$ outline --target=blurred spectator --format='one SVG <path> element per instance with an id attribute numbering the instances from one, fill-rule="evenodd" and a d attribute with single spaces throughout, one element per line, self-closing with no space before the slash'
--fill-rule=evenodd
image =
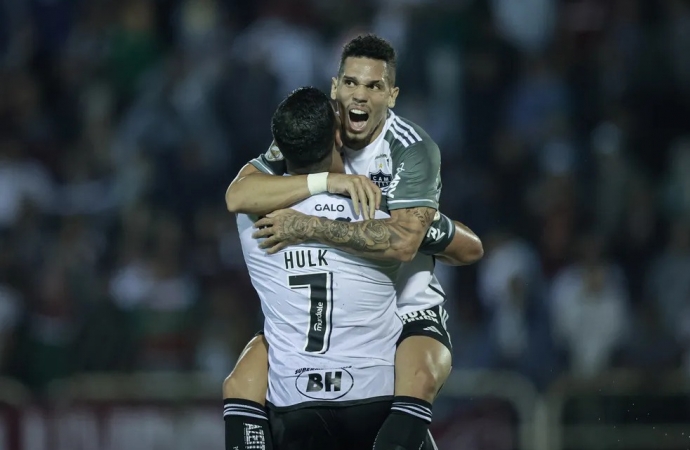
<path id="1" fill-rule="evenodd" d="M 209 319 L 206 323 L 201 333 L 195 356 L 197 368 L 212 375 L 220 383 L 232 370 L 245 345 L 256 331 L 250 321 L 243 321 L 232 328 L 226 325 L 236 317 L 251 317 L 253 309 L 249 301 L 258 302 L 258 298 L 248 290 L 236 285 L 232 287 L 224 283 L 216 287 L 212 288 L 208 294 L 209 300 Z"/>
<path id="2" fill-rule="evenodd" d="M 614 358 L 631 330 L 628 295 L 623 274 L 620 268 L 605 259 L 603 245 L 600 236 L 586 235 L 577 242 L 580 255 L 579 261 L 561 270 L 554 279 L 550 295 L 551 320 L 555 343 L 566 352 L 569 368 L 575 376 L 591 377 L 604 371 L 612 365 Z"/>
<path id="3" fill-rule="evenodd" d="M 490 337 L 498 367 L 516 370 L 526 375 L 542 388 L 553 374 L 554 355 L 549 344 L 549 331 L 543 292 L 543 281 L 538 256 L 532 247 L 525 241 L 509 235 L 496 234 L 486 237 L 487 253 L 479 264 L 478 279 L 478 290 L 483 303 L 489 314 Z"/>
<path id="4" fill-rule="evenodd" d="M 556 20 L 557 1 L 553 0 L 531 0 L 527 1 L 499 0 L 492 0 L 491 4 L 497 27 L 506 40 L 510 41 L 523 52 L 527 54 L 537 54 L 543 52 L 547 47 L 554 32 Z"/>
<path id="5" fill-rule="evenodd" d="M 65 377 L 73 373 L 76 365 L 74 350 L 76 339 L 82 319 L 75 293 L 75 287 L 71 286 L 66 268 L 58 257 L 45 263 L 39 272 L 38 284 L 31 286 L 28 315 L 21 331 L 20 342 L 16 350 L 20 372 L 30 387 L 42 388 L 52 381 Z"/>
<path id="6" fill-rule="evenodd" d="M 553 63 L 544 57 L 523 58 L 523 69 L 509 97 L 507 108 L 507 121 L 511 131 L 517 135 L 533 148 L 538 148 L 559 129 L 562 123 L 569 118 L 569 97 L 568 88 L 562 77 L 553 66 Z"/>
<path id="7" fill-rule="evenodd" d="M 664 190 L 664 195 L 666 210 L 667 214 L 671 217 L 690 217 L 690 137 L 685 136 L 677 141 L 672 146 L 669 164 L 669 171 Z"/>
<path id="8" fill-rule="evenodd" d="M 664 325 L 659 314 L 657 305 L 649 303 L 639 303 L 635 312 L 632 329 L 634 330 L 624 348 L 622 359 L 623 365 L 629 368 L 642 370 L 648 373 L 653 373 L 662 370 L 672 370 L 679 366 L 681 355 L 681 350 L 678 339 Z"/>
<path id="9" fill-rule="evenodd" d="M 663 251 L 653 261 L 649 270 L 647 280 L 647 296 L 659 313 L 661 321 L 665 329 L 682 341 L 686 338 L 687 330 L 686 317 L 688 313 L 688 299 L 690 299 L 690 241 L 690 225 L 687 220 L 680 220 L 673 223 L 668 241 Z"/>
<path id="10" fill-rule="evenodd" d="M 23 208 L 26 203 L 35 205 L 43 212 L 48 212 L 54 206 L 52 200 L 52 184 L 49 174 L 41 164 L 28 158 L 24 152 L 20 141 L 13 139 L 0 140 L 0 229 L 12 226 L 19 217 Z"/>
<path id="11" fill-rule="evenodd" d="M 129 0 L 122 3 L 119 15 L 119 22 L 111 38 L 108 73 L 118 95 L 122 102 L 130 100 L 137 90 L 139 78 L 160 56 L 160 50 L 155 31 L 154 3 L 146 0 Z"/>
<path id="12" fill-rule="evenodd" d="M 152 238 L 149 256 L 141 253 L 119 268 L 111 280 L 110 287 L 113 299 L 118 307 L 128 313 L 133 329 L 134 340 L 138 350 L 137 368 L 141 369 L 156 370 L 183 370 L 192 368 L 193 348 L 198 327 L 199 289 L 196 281 L 189 273 L 185 273 L 182 258 L 183 245 L 180 224 L 172 217 L 161 214 L 151 231 Z"/>
<path id="13" fill-rule="evenodd" d="M 15 330 L 20 320 L 22 312 L 21 307 L 23 299 L 19 295 L 19 293 L 10 287 L 4 284 L 0 284 L 0 373 L 4 373 L 7 368 L 7 364 L 8 358 L 12 350 L 12 345 L 14 344 Z"/>

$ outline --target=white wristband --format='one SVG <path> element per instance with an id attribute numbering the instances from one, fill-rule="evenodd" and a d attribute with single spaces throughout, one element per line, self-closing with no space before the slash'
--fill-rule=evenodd
<path id="1" fill-rule="evenodd" d="M 308 189 L 311 195 L 321 194 L 319 193 L 327 192 L 328 188 L 327 183 L 328 172 L 321 172 L 323 173 L 309 174 L 307 177 Z"/>

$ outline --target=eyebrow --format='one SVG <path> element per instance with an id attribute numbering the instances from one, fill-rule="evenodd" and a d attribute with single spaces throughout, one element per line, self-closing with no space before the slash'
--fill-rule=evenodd
<path id="1" fill-rule="evenodd" d="M 359 80 L 355 77 L 351 76 L 343 76 L 343 80 L 348 81 L 352 81 L 358 84 L 359 84 Z M 373 80 L 366 84 L 370 86 L 377 84 L 385 84 L 384 79 L 379 79 L 381 80 Z"/>

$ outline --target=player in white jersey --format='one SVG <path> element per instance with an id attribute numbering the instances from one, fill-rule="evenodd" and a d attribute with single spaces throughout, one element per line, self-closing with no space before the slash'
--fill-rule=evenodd
<path id="1" fill-rule="evenodd" d="M 396 313 L 395 283 L 400 263 L 362 258 L 317 244 L 305 243 L 290 247 L 277 254 L 267 255 L 252 236 L 256 219 L 246 215 L 238 215 L 237 221 L 244 257 L 252 282 L 260 298 L 265 319 L 264 333 L 269 344 L 269 382 L 267 401 L 274 410 L 310 406 L 321 401 L 348 402 L 383 398 L 390 401 L 394 388 L 394 355 L 397 341 L 402 329 L 402 322 Z M 318 194 L 291 207 L 305 214 L 316 214 L 332 220 L 358 221 L 350 199 L 330 194 Z M 307 94 L 297 90 L 288 100 L 301 101 Z M 378 211 L 375 218 L 388 218 L 387 214 Z"/>
<path id="2" fill-rule="evenodd" d="M 394 390 L 394 363 L 396 344 L 403 325 L 396 313 L 396 296 L 395 283 L 400 265 L 398 261 L 366 259 L 315 243 L 303 243 L 267 256 L 254 237 L 258 217 L 240 213 L 237 222 L 245 261 L 253 284 L 260 298 L 265 319 L 264 331 L 269 347 L 269 369 L 267 401 L 270 412 L 273 443 L 259 424 L 245 420 L 243 430 L 236 437 L 245 444 L 291 450 L 363 449 L 372 447 L 377 433 L 390 409 Z M 315 88 L 303 88 L 295 91 L 279 105 L 272 119 L 272 132 L 287 156 L 289 175 L 316 173 L 330 168 L 335 142 L 336 116 L 327 97 Z M 337 221 L 354 222 L 360 220 L 350 199 L 329 194 L 319 194 L 292 205 L 293 210 Z M 261 415 L 258 405 L 226 402 L 226 416 Z M 376 211 L 375 219 L 387 219 L 389 214 Z M 240 447 L 236 442 L 230 442 L 230 448 Z M 247 428 L 252 438 L 247 442 Z M 263 417 L 254 417 L 258 423 Z"/>
<path id="3" fill-rule="evenodd" d="M 455 247 L 475 249 L 455 258 L 455 262 L 472 262 L 481 256 L 481 244 L 471 232 L 444 217 L 438 219 L 438 227 L 429 228 L 437 211 L 440 192 L 440 153 L 435 142 L 420 128 L 390 111 L 399 92 L 395 84 L 395 54 L 389 43 L 371 35 L 358 37 L 345 46 L 341 59 L 340 73 L 333 81 L 332 96 L 337 102 L 343 124 L 341 131 L 346 150 L 343 155 L 347 171 L 366 176 L 384 190 L 392 218 L 345 224 L 311 217 L 288 210 L 277 211 L 258 222 L 267 227 L 258 234 L 267 238 L 263 245 L 272 252 L 291 244 L 307 241 L 317 241 L 361 256 L 404 261 L 405 276 L 400 276 L 398 304 L 405 324 L 396 356 L 396 396 L 392 411 L 377 439 L 376 449 L 401 448 L 418 448 L 431 419 L 431 403 L 450 370 L 450 340 L 445 329 L 444 295 L 433 275 L 433 260 L 429 255 Z M 290 205 L 314 193 L 304 178 L 267 176 L 256 172 L 278 175 L 284 173 L 280 152 L 272 147 L 267 153 L 244 168 L 228 190 L 225 199 L 229 210 L 264 214 Z M 247 393 L 249 385 L 247 373 L 259 381 L 260 361 L 252 356 L 250 368 L 244 370 L 242 358 L 224 386 L 224 392 L 237 392 L 239 385 Z M 262 343 L 258 341 L 249 346 L 246 359 L 253 353 L 260 356 Z M 321 189 L 334 188 L 330 176 Z M 425 237 L 430 242 L 417 252 Z M 420 415 L 415 412 L 420 410 L 430 412 Z"/>

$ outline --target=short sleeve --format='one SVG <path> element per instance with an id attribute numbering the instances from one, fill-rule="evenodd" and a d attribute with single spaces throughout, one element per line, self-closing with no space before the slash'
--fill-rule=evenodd
<path id="1" fill-rule="evenodd" d="M 252 164 L 257 170 L 267 174 L 280 175 L 287 173 L 287 167 L 283 156 L 280 150 L 276 144 L 272 143 L 268 150 L 259 156 L 253 159 L 248 163 Z"/>
<path id="2" fill-rule="evenodd" d="M 395 172 L 387 193 L 387 203 L 390 210 L 417 207 L 429 207 L 438 210 L 441 188 L 440 165 L 440 151 L 437 145 L 430 139 L 424 139 L 414 144 L 398 150 L 392 155 L 393 165 Z"/>

